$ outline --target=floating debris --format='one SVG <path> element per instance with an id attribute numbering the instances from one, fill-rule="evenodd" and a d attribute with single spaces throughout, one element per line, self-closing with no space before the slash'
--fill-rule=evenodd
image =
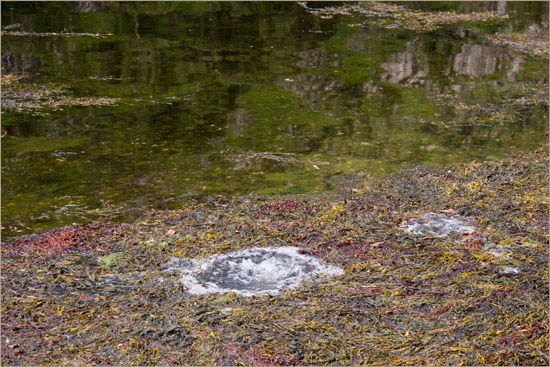
<path id="1" fill-rule="evenodd" d="M 243 151 L 229 146 L 223 153 L 226 155 L 226 159 L 236 163 L 234 170 L 246 170 L 251 168 L 259 162 L 267 160 L 272 161 L 286 165 L 291 164 L 303 164 L 308 165 L 315 169 L 320 170 L 319 166 L 328 165 L 328 162 L 320 161 L 312 161 L 308 159 L 302 159 L 296 158 L 297 154 L 284 152 L 265 152 Z"/>
<path id="2" fill-rule="evenodd" d="M 415 219 L 411 219 L 401 227 L 406 233 L 422 236 L 439 238 L 446 237 L 463 235 L 463 234 L 475 231 L 475 227 L 467 224 L 466 220 L 460 216 L 456 215 L 451 216 L 447 216 L 443 214 L 433 213 L 427 213 Z"/>
<path id="3" fill-rule="evenodd" d="M 2 36 L 15 36 L 34 37 L 32 36 L 39 37 L 67 37 L 65 38 L 74 37 L 83 37 L 102 38 L 106 38 L 114 35 L 110 33 L 84 33 L 62 32 L 36 32 L 14 31 L 1 31 L 0 34 Z"/>
<path id="4" fill-rule="evenodd" d="M 25 76 L 21 75 L 13 75 L 9 74 L 2 76 L 1 106 L 3 111 L 26 113 L 42 116 L 49 116 L 49 111 L 63 110 L 64 107 L 81 106 L 113 106 L 120 102 L 120 98 L 100 97 L 76 97 L 72 96 L 65 86 L 51 83 L 46 85 L 26 84 L 17 82 Z"/>
<path id="5" fill-rule="evenodd" d="M 443 118 L 429 120 L 421 118 L 411 118 L 423 124 L 441 126 L 449 130 L 458 130 L 466 126 L 489 126 L 501 123 L 516 121 L 525 110 L 539 104 L 548 105 L 549 99 L 548 93 L 549 87 L 547 82 L 543 81 L 538 83 L 528 82 L 519 82 L 512 85 L 505 91 L 505 94 L 511 96 L 495 103 L 473 104 L 464 102 L 469 94 L 473 92 L 474 84 L 466 84 L 463 90 L 459 92 L 452 92 L 432 94 L 428 97 L 434 104 L 455 110 L 453 116 L 447 119 Z"/>
<path id="6" fill-rule="evenodd" d="M 403 5 L 396 5 L 385 2 L 362 2 L 358 4 L 337 6 L 336 7 L 314 8 L 308 7 L 306 2 L 298 3 L 310 13 L 324 19 L 329 19 L 337 15 L 343 15 L 350 16 L 354 14 L 359 14 L 375 18 L 382 18 L 365 22 L 374 24 L 387 29 L 403 29 L 412 30 L 418 32 L 430 32 L 449 24 L 452 24 L 464 21 L 477 21 L 490 22 L 501 21 L 509 17 L 506 15 L 499 15 L 493 11 L 465 13 L 447 12 L 430 12 L 410 9 Z"/>
<path id="7" fill-rule="evenodd" d="M 109 76 L 105 77 L 93 76 L 91 76 L 87 78 L 91 80 L 110 81 L 121 81 L 125 80 L 124 78 L 120 77 Z M 133 79 L 131 78 L 125 78 L 128 79 Z"/>
<path id="8" fill-rule="evenodd" d="M 177 266 L 171 266 L 167 271 L 177 271 L 181 273 L 181 281 L 191 294 L 223 293 L 232 292 L 247 296 L 267 294 L 277 294 L 284 289 L 295 289 L 305 280 L 321 280 L 329 277 L 343 274 L 343 270 L 337 267 L 321 264 L 318 259 L 300 253 L 299 247 L 282 246 L 284 247 L 251 248 L 232 253 L 221 255 L 215 255 L 203 261 L 187 259 L 182 260 L 175 258 L 170 261 Z"/>
<path id="9" fill-rule="evenodd" d="M 535 24 L 530 27 L 526 32 L 503 32 L 492 35 L 486 35 L 486 38 L 490 41 L 496 44 L 500 44 L 509 46 L 515 49 L 532 55 L 541 56 L 548 58 L 549 57 L 550 43 L 548 29 L 548 23 L 546 22 L 540 26 Z"/>

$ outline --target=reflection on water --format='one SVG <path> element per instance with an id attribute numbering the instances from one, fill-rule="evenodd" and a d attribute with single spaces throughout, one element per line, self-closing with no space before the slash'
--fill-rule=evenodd
<path id="1" fill-rule="evenodd" d="M 29 55 L 15 54 L 8 52 L 3 52 L 1 57 L 2 69 L 2 74 L 28 74 L 32 75 L 40 72 L 41 64 L 41 58 L 33 55 Z"/>
<path id="2" fill-rule="evenodd" d="M 298 74 L 291 78 L 287 78 L 278 84 L 284 89 L 291 92 L 298 97 L 303 99 L 312 101 L 311 107 L 314 109 L 323 109 L 325 106 L 315 103 L 327 98 L 331 93 L 335 93 L 340 89 L 344 87 L 346 84 L 338 80 L 331 80 L 327 75 L 321 74 Z"/>
<path id="3" fill-rule="evenodd" d="M 300 61 L 296 64 L 303 68 L 314 68 L 321 69 L 329 67 L 336 68 L 343 67 L 344 63 L 341 59 L 342 55 L 338 53 L 330 53 L 324 50 L 318 50 L 314 51 L 302 51 L 297 54 L 304 59 Z"/>
<path id="4" fill-rule="evenodd" d="M 230 125 L 232 135 L 240 137 L 244 137 L 245 129 L 248 126 L 253 124 L 253 111 L 245 109 L 238 109 L 228 114 L 229 127 Z"/>
<path id="5" fill-rule="evenodd" d="M 419 48 L 421 43 L 420 39 L 414 39 L 406 43 L 406 51 L 395 53 L 390 55 L 388 62 L 382 63 L 381 66 L 388 72 L 381 75 L 381 80 L 390 83 L 400 83 L 407 79 L 406 83 L 401 83 L 407 86 L 424 83 L 424 79 L 428 74 L 428 67 Z"/>
<path id="6" fill-rule="evenodd" d="M 338 182 L 360 171 L 375 176 L 422 164 L 440 166 L 476 159 L 497 159 L 511 152 L 529 150 L 546 140 L 548 91 L 547 59 L 542 52 L 514 46 L 519 34 L 533 35 L 543 47 L 548 29 L 548 4 L 511 2 L 445 3 L 445 9 L 466 12 L 494 11 L 510 18 L 501 22 L 456 23 L 423 33 L 382 27 L 362 13 L 324 19 L 290 2 L 110 2 L 44 3 L 2 2 L 2 30 L 26 32 L 27 36 L 2 35 L 2 94 L 19 96 L 17 102 L 41 101 L 58 109 L 42 108 L 39 114 L 15 112 L 4 102 L 2 114 L 2 215 L 5 236 L 94 219 L 100 213 L 121 214 L 125 220 L 148 208 L 176 208 L 185 200 L 215 195 L 318 193 L 338 189 Z M 113 106 L 56 105 L 41 98 L 54 88 L 67 100 L 117 100 Z M 410 3 L 427 11 L 437 10 L 438 3 Z M 69 37 L 65 34 L 112 34 L 106 37 Z"/>
<path id="7" fill-rule="evenodd" d="M 467 4 L 466 2 L 462 2 L 458 9 L 461 11 L 467 12 L 478 11 L 495 11 L 498 15 L 502 15 L 506 14 L 509 2 L 507 1 L 488 1 L 484 2 L 472 2 L 472 4 Z"/>
<path id="8" fill-rule="evenodd" d="M 483 45 L 464 44 L 461 48 L 461 52 L 455 56 L 453 71 L 459 74 L 474 77 L 479 77 L 489 75 L 495 73 L 499 68 L 499 55 L 496 47 L 491 45 Z"/>

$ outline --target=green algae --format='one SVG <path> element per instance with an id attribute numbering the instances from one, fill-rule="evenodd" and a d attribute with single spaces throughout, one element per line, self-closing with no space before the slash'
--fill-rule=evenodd
<path id="1" fill-rule="evenodd" d="M 100 262 L 106 266 L 109 266 L 116 262 L 121 256 L 124 253 L 122 252 L 117 252 L 104 256 L 102 256 L 98 258 Z"/>

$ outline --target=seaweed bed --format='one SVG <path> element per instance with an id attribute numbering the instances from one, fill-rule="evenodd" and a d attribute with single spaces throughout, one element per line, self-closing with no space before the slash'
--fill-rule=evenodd
<path id="1" fill-rule="evenodd" d="M 548 365 L 548 145 L 532 153 L 513 156 L 499 162 L 475 162 L 444 169 L 415 168 L 382 178 L 360 178 L 337 194 L 321 197 L 268 197 L 250 196 L 229 200 L 215 197 L 205 203 L 188 202 L 181 210 L 149 213 L 130 225 L 105 219 L 7 240 L 2 245 L 2 365 L 72 364 L 137 365 L 351 365 L 456 364 L 479 365 Z M 306 283 L 277 295 L 246 297 L 235 293 L 194 295 L 187 293 L 177 276 L 164 271 L 171 257 L 201 258 L 246 248 L 294 246 L 326 263 L 344 268 L 344 273 L 331 279 Z M 422 236 L 403 230 L 403 225 L 432 212 L 446 217 L 457 214 L 475 224 L 475 232 L 445 236 Z"/>

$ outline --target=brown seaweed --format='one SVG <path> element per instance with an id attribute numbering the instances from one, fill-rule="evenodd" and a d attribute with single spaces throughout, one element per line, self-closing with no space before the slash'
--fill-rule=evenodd
<path id="1" fill-rule="evenodd" d="M 73 364 L 134 365 L 404 365 L 416 364 L 517 365 L 548 365 L 548 146 L 533 153 L 513 156 L 499 162 L 474 162 L 441 169 L 418 168 L 381 178 L 358 177 L 343 193 L 326 196 L 249 196 L 228 200 L 218 196 L 204 203 L 188 202 L 181 210 L 149 212 L 132 224 L 118 224 L 106 219 L 7 240 L 2 245 L 2 361 L 3 365 Z M 319 282 L 309 282 L 278 295 L 245 297 L 234 293 L 201 295 L 188 295 L 177 276 L 164 272 L 170 257 L 199 258 L 256 246 L 298 246 L 306 253 L 346 269 L 343 275 Z M 475 232 L 446 237 L 422 237 L 403 231 L 403 224 L 430 211 L 445 216 L 459 215 L 475 223 Z"/>

